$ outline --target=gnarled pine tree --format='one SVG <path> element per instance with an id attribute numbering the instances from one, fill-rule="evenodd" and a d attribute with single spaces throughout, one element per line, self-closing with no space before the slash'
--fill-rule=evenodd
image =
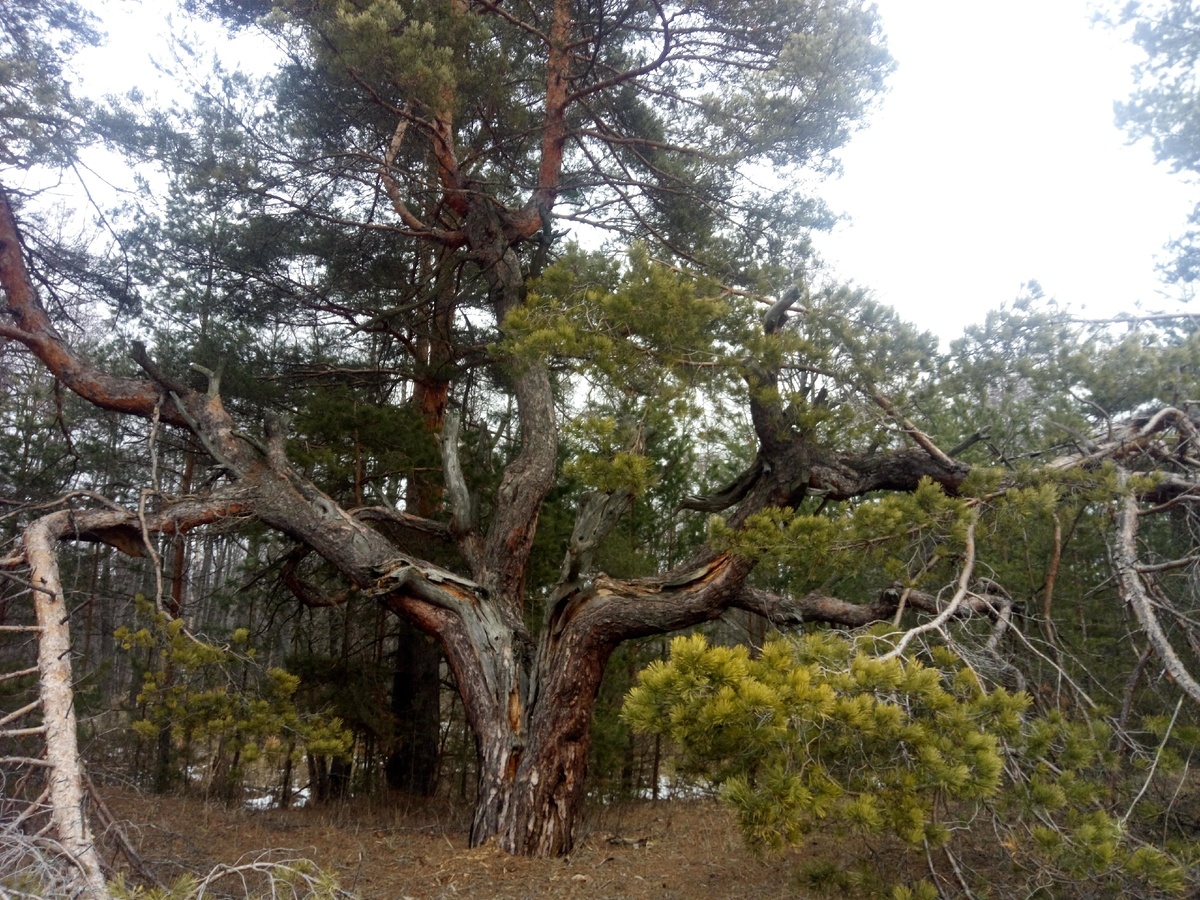
<path id="1" fill-rule="evenodd" d="M 866 608 L 816 593 L 794 599 L 749 585 L 755 557 L 708 543 L 683 563 L 645 578 L 614 578 L 597 569 L 596 549 L 655 473 L 644 452 L 648 422 L 690 428 L 689 403 L 708 391 L 695 416 L 737 404 L 747 412 L 748 469 L 725 488 L 688 503 L 696 512 L 723 513 L 732 532 L 768 509 L 847 500 L 878 491 L 914 491 L 925 479 L 954 494 L 970 471 L 906 419 L 900 403 L 934 346 L 857 294 L 779 290 L 820 211 L 811 201 L 757 188 L 748 176 L 758 164 L 825 167 L 889 67 L 873 14 L 859 2 L 590 3 L 250 2 L 212 0 L 202 6 L 244 25 L 260 21 L 288 49 L 288 65 L 243 107 L 236 78 L 208 100 L 192 131 L 166 116 L 138 129 L 139 147 L 170 166 L 178 198 L 201 197 L 232 229 L 199 251 L 186 231 L 143 230 L 157 265 L 146 267 L 147 294 L 170 297 L 202 263 L 206 290 L 198 312 L 241 324 L 225 351 L 263 360 L 258 332 L 298 334 L 321 352 L 307 369 L 343 377 L 394 377 L 414 386 L 423 429 L 440 432 L 442 498 L 427 484 L 402 509 L 326 492 L 289 457 L 287 416 L 299 402 L 224 392 L 214 366 L 203 389 L 185 384 L 159 354 L 134 346 L 138 378 L 107 373 L 64 340 L 39 297 L 10 195 L 0 192 L 0 335 L 26 346 L 69 389 L 99 407 L 192 435 L 213 470 L 200 494 L 155 497 L 146 508 L 78 508 L 37 520 L 37 549 L 54 540 L 99 540 L 138 553 L 148 533 L 178 534 L 217 520 L 254 519 L 329 563 L 342 579 L 439 642 L 454 674 L 479 751 L 479 782 L 471 843 L 494 839 L 509 852 L 548 855 L 568 851 L 583 788 L 593 704 L 609 654 L 623 641 L 707 622 L 736 607 L 780 621 L 862 622 L 893 614 L 898 603 L 938 612 L 936 597 L 891 591 Z M 566 473 L 585 486 L 559 577 L 549 584 L 530 583 L 531 553 L 546 497 Z M 583 222 L 640 244 L 624 268 L 557 247 L 555 220 Z M 461 447 L 469 436 L 499 470 L 494 478 L 476 477 Z M 560 470 L 560 424 L 571 421 L 582 455 Z M 776 297 L 764 311 L 706 278 Z M 866 398 L 893 427 L 868 426 L 851 397 Z M 465 399 L 483 383 L 489 401 L 472 409 Z M 965 605 L 987 610 L 988 598 L 971 595 Z M 1191 491 L 1183 480 L 1154 493 Z"/>

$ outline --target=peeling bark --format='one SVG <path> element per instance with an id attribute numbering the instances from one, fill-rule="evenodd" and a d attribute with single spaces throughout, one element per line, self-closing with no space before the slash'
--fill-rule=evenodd
<path id="1" fill-rule="evenodd" d="M 620 581 L 593 571 L 594 551 L 629 503 L 629 495 L 595 496 L 585 500 L 566 555 L 561 582 L 553 592 L 545 630 L 536 642 L 524 625 L 527 569 L 543 502 L 555 483 L 558 427 L 549 367 L 542 361 L 498 360 L 517 413 L 517 453 L 501 475 L 485 531 L 472 512 L 473 501 L 457 460 L 456 421 L 447 421 L 442 444 L 447 491 L 453 513 L 448 526 L 427 522 L 431 512 L 347 511 L 290 467 L 285 454 L 286 426 L 268 416 L 262 442 L 239 429 L 222 404 L 215 377 L 204 394 L 190 390 L 157 367 L 143 348 L 135 351 L 145 379 L 113 379 L 94 367 L 63 340 L 40 305 L 22 257 L 19 231 L 6 195 L 0 193 L 0 282 L 8 307 L 0 332 L 26 345 L 71 390 L 95 405 L 189 430 L 232 482 L 224 496 L 192 498 L 138 514 L 121 510 L 86 510 L 45 520 L 46 534 L 59 539 L 90 536 L 139 553 L 143 532 L 177 533 L 224 516 L 250 515 L 325 559 L 354 587 L 367 592 L 440 644 L 457 679 L 480 755 L 480 786 L 471 842 L 496 838 L 511 852 L 549 854 L 569 851 L 586 765 L 592 711 L 607 657 L 624 640 L 714 620 L 740 596 L 753 563 L 706 548 L 686 565 L 654 578 Z M 393 196 L 393 207 L 409 229 L 425 232 L 440 249 L 454 248 L 454 262 L 471 261 L 485 283 L 495 324 L 503 331 L 506 316 L 523 302 L 527 276 L 517 251 L 521 242 L 548 228 L 561 178 L 569 107 L 591 92 L 617 85 L 663 65 L 674 49 L 671 22 L 660 8 L 661 42 L 657 56 L 590 86 L 573 84 L 572 65 L 580 53 L 569 3 L 556 0 L 550 13 L 545 108 L 535 186 L 522 208 L 504 206 L 462 166 L 456 142 L 452 88 L 422 120 L 407 110 L 394 111 L 428 138 L 437 167 L 440 208 L 453 213 L 454 237 L 438 233 Z M 767 506 L 794 502 L 812 490 L 837 498 L 886 487 L 912 487 L 926 473 L 952 489 L 966 471 L 923 454 L 882 455 L 864 460 L 839 458 L 790 430 L 773 390 L 778 373 L 761 371 L 751 404 L 762 460 L 726 497 L 734 525 Z M 467 567 L 461 574 L 415 557 L 401 538 L 373 526 L 385 522 L 436 534 L 455 544 Z M 400 124 L 383 162 L 385 189 L 396 195 L 392 169 L 407 126 Z M 440 419 L 448 394 L 434 389 L 422 398 L 427 420 Z M 310 603 L 335 602 L 345 596 L 317 597 L 289 570 L 284 570 L 298 596 Z M 781 305 L 766 329 L 780 328 L 787 311 Z"/>

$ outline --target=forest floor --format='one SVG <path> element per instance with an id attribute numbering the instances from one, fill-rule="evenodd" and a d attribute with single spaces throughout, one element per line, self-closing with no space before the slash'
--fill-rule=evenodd
<path id="1" fill-rule="evenodd" d="M 868 877 L 858 890 L 845 879 L 855 860 L 872 857 L 875 871 L 887 871 L 890 881 L 908 883 L 929 876 L 923 858 L 845 837 L 825 836 L 784 854 L 757 857 L 745 848 L 732 814 L 713 800 L 640 801 L 593 807 L 585 814 L 574 853 L 562 860 L 515 859 L 491 846 L 467 848 L 468 811 L 439 800 L 403 799 L 386 808 L 350 804 L 323 808 L 253 811 L 192 798 L 148 796 L 129 789 L 106 787 L 100 792 L 137 851 L 160 881 L 171 884 L 187 872 L 202 875 L 221 864 L 230 866 L 258 859 L 309 859 L 336 876 L 341 886 L 366 900 L 465 898 L 613 897 L 618 898 L 762 898 L 890 895 L 890 886 Z M 236 896 L 233 884 L 223 888 Z"/>

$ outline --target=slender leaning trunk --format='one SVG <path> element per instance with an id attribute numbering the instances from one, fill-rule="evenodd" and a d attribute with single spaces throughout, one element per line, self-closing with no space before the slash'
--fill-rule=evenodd
<path id="1" fill-rule="evenodd" d="M 82 765 L 78 751 L 71 664 L 71 649 L 67 611 L 54 549 L 55 539 L 45 521 L 40 519 L 24 531 L 24 546 L 31 573 L 34 605 L 40 630 L 38 654 L 41 697 L 49 778 L 48 787 L 52 821 L 58 840 L 78 867 L 83 895 L 94 898 L 108 897 L 98 857 L 84 809 Z"/>

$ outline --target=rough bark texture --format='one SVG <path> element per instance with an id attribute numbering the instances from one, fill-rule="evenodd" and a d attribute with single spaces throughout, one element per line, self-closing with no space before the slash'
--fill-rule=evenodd
<path id="1" fill-rule="evenodd" d="M 376 595 L 391 609 L 439 642 L 459 685 L 480 756 L 480 783 L 471 839 L 475 845 L 495 836 L 510 853 L 554 854 L 568 851 L 583 788 L 592 712 L 605 664 L 613 648 L 629 638 L 667 632 L 714 619 L 730 606 L 764 598 L 743 592 L 752 564 L 729 554 L 704 549 L 683 567 L 653 578 L 619 581 L 589 570 L 591 553 L 619 517 L 630 497 L 594 495 L 584 505 L 564 563 L 562 582 L 552 595 L 545 629 L 536 644 L 524 627 L 525 577 L 541 505 L 554 482 L 558 439 L 552 387 L 545 365 L 509 363 L 509 382 L 517 407 L 519 451 L 502 476 L 486 532 L 474 521 L 450 427 L 443 448 L 452 512 L 449 534 L 470 571 L 465 576 L 409 555 L 369 524 L 373 515 L 352 516 L 288 466 L 283 437 L 269 421 L 262 449 L 240 437 L 216 394 L 184 391 L 143 360 L 149 383 L 122 382 L 122 394 L 146 399 L 131 411 L 146 417 L 168 408 L 228 474 L 234 486 L 226 498 L 170 505 L 146 523 L 151 530 L 181 531 L 219 515 L 251 514 L 331 562 L 351 583 Z M 769 505 L 795 502 L 811 489 L 846 497 L 885 487 L 911 490 L 923 476 L 935 477 L 952 490 L 968 470 L 911 450 L 859 460 L 828 454 L 788 427 L 776 401 L 754 400 L 753 411 L 763 461 L 747 481 L 731 519 L 735 524 Z M 489 203 L 467 201 L 465 231 L 482 264 L 497 321 L 522 300 L 523 276 L 500 214 Z M 77 516 L 78 535 L 136 547 L 139 521 L 133 513 L 113 510 Z M 74 382 L 87 399 L 111 409 L 115 402 L 99 379 L 88 378 Z M 10 307 L 37 304 L 33 294 L 7 290 Z M 12 265 L 0 272 L 6 283 L 23 275 Z M 425 532 L 446 535 L 434 522 Z M 43 346 L 41 334 L 29 344 Z"/>
<path id="2" fill-rule="evenodd" d="M 440 645 L 459 686 L 481 759 L 473 844 L 496 836 L 504 848 L 517 853 L 560 853 L 570 849 L 574 815 L 582 795 L 592 710 L 608 655 L 621 641 L 709 621 L 737 602 L 771 605 L 744 590 L 751 563 L 706 547 L 685 565 L 656 577 L 622 582 L 594 571 L 594 551 L 631 501 L 628 494 L 596 495 L 584 503 L 540 637 L 526 633 L 527 573 L 542 506 L 555 481 L 559 441 L 553 384 L 547 362 L 493 358 L 494 368 L 516 408 L 516 442 L 482 524 L 458 459 L 455 420 L 447 418 L 442 443 L 449 522 L 430 522 L 427 509 L 347 511 L 289 466 L 280 421 L 267 416 L 261 442 L 236 428 L 216 389 L 194 392 L 157 369 L 143 347 L 134 355 L 146 378 L 112 378 L 92 365 L 63 340 L 40 305 L 22 255 L 20 235 L 7 196 L 0 192 L 0 283 L 8 306 L 0 333 L 27 346 L 67 388 L 101 408 L 157 421 L 188 431 L 229 480 L 223 494 L 158 504 L 141 516 L 125 510 L 76 510 L 74 531 L 50 529 L 60 538 L 100 540 L 139 554 L 147 531 L 177 534 L 217 517 L 251 516 L 329 562 L 354 587 L 364 590 Z M 396 122 L 378 171 L 383 192 L 399 221 L 396 232 L 414 240 L 437 264 L 440 292 L 467 272 L 485 285 L 492 323 L 503 332 L 506 316 L 523 302 L 529 272 L 523 268 L 521 245 L 540 234 L 541 259 L 552 238 L 552 219 L 569 145 L 588 155 L 583 138 L 607 149 L 589 173 L 573 176 L 573 191 L 636 158 L 640 173 L 616 171 L 612 195 L 596 204 L 623 202 L 641 232 L 658 233 L 634 200 L 650 177 L 665 196 L 689 186 L 654 161 L 664 152 L 703 162 L 699 148 L 676 147 L 619 122 L 630 107 L 621 97 L 642 78 L 668 66 L 681 67 L 661 83 L 684 83 L 700 67 L 771 71 L 786 46 L 780 34 L 756 35 L 738 50 L 727 45 L 733 33 L 719 16 L 708 22 L 700 8 L 673 11 L 656 4 L 615 14 L 556 0 L 527 22 L 503 5 L 451 3 L 448 15 L 486 14 L 518 26 L 544 56 L 544 72 L 528 82 L 542 92 L 542 122 L 527 152 L 531 185 L 496 185 L 507 165 L 500 156 L 482 165 L 469 136 L 474 124 L 454 121 L 473 99 L 459 96 L 451 79 L 418 107 L 393 105 L 355 70 L 347 71 Z M 777 373 L 751 374 L 752 415 L 761 447 L 757 464 L 716 509 L 729 509 L 734 526 L 768 505 L 796 503 L 813 490 L 842 499 L 876 489 L 910 489 L 926 474 L 953 491 L 967 469 L 923 449 L 859 459 L 839 456 L 791 429 L 773 394 Z M 873 91 L 885 61 L 848 56 L 860 77 L 840 115 L 815 100 L 795 105 L 792 143 L 838 144 L 841 126 Z M 381 526 L 384 521 L 444 541 L 448 553 L 430 562 Z M 437 182 L 406 180 L 402 144 L 418 134 Z M 432 366 L 418 400 L 428 423 L 440 424 L 447 396 Z M 330 603 L 301 584 L 292 564 L 282 575 L 304 603 Z M 766 331 L 781 328 L 795 295 L 768 316 Z M 439 293 L 435 318 L 443 333 L 454 312 Z M 609 29 L 623 31 L 634 53 L 608 47 Z M 466 561 L 461 570 L 449 571 L 449 559 Z M 676 100 L 691 103 L 686 87 Z"/>

